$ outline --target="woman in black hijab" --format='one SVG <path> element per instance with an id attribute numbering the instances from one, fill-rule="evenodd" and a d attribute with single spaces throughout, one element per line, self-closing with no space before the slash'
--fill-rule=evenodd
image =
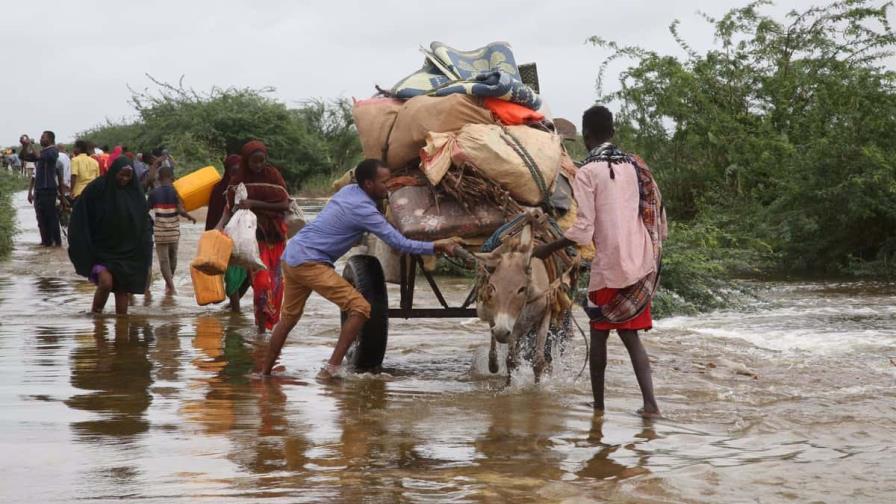
<path id="1" fill-rule="evenodd" d="M 95 314 L 102 312 L 110 293 L 115 293 L 116 314 L 127 314 L 129 294 L 142 294 L 146 286 L 152 255 L 152 224 L 149 216 L 147 203 L 134 172 L 132 161 L 122 155 L 114 161 L 106 174 L 89 184 L 82 193 L 73 210 L 69 230 L 69 256 L 78 274 L 88 278 L 97 285 L 92 310 Z"/>

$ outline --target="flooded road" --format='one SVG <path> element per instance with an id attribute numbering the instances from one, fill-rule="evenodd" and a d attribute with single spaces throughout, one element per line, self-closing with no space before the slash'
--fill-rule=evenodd
<path id="1" fill-rule="evenodd" d="M 806 283 L 762 286 L 761 299 L 750 310 L 662 320 L 644 339 L 652 359 L 657 396 L 665 417 L 651 422 L 633 415 L 641 401 L 625 349 L 617 338 L 610 339 L 606 416 L 591 415 L 588 376 L 575 380 L 585 352 L 580 337 L 573 338 L 550 379 L 535 387 L 530 366 L 522 366 L 510 389 L 502 389 L 502 378 L 488 376 L 486 326 L 475 320 L 393 320 L 383 375 L 352 375 L 338 384 L 319 384 L 314 378 L 337 338 L 339 320 L 336 308 L 317 296 L 310 298 L 304 317 L 287 342 L 281 361 L 287 368 L 283 376 L 263 381 L 252 373 L 254 354 L 263 348 L 252 327 L 251 294 L 244 298 L 244 314 L 232 315 L 221 307 L 197 307 L 193 300 L 188 267 L 201 226 L 183 224 L 176 296 L 166 298 L 157 272 L 151 302 L 138 297 L 129 317 L 88 315 L 93 287 L 74 275 L 64 250 L 40 250 L 33 212 L 19 193 L 15 198 L 21 230 L 12 258 L 0 266 L 0 473 L 0 502 L 98 502 L 131 499 L 147 502 L 444 502 L 890 502 L 896 494 L 896 292 L 895 285 Z M 450 297 L 455 303 L 463 299 L 465 282 L 448 280 Z M 419 286 L 422 302 L 436 305 L 424 285 Z"/>

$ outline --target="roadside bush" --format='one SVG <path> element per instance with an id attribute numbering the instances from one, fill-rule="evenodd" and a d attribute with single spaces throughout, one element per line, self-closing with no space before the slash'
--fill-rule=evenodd
<path id="1" fill-rule="evenodd" d="M 258 89 L 214 88 L 206 94 L 150 78 L 156 87 L 151 91 L 133 91 L 131 101 L 140 118 L 130 123 L 107 123 L 79 134 L 99 145 L 126 145 L 136 152 L 165 145 L 178 162 L 178 170 L 181 174 L 206 165 L 220 166 L 227 153 L 238 153 L 241 146 L 250 139 L 262 139 L 269 148 L 272 163 L 281 168 L 284 177 L 292 190 L 298 190 L 307 178 L 317 175 L 331 176 L 342 173 L 360 159 L 361 151 L 347 100 L 312 100 L 305 102 L 298 108 L 290 108 L 268 96 L 274 90 L 270 88 Z"/>
<path id="2" fill-rule="evenodd" d="M 27 179 L 4 170 L 0 172 L 0 260 L 7 258 L 13 247 L 13 241 L 17 230 L 15 225 L 16 219 L 16 212 L 13 206 L 11 198 L 13 193 L 19 191 L 27 189 Z"/>

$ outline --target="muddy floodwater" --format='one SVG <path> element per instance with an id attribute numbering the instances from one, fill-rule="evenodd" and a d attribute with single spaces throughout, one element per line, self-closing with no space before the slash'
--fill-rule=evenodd
<path id="1" fill-rule="evenodd" d="M 592 415 L 588 374 L 576 380 L 585 352 L 580 336 L 573 338 L 546 383 L 534 385 L 530 366 L 522 365 L 511 387 L 487 373 L 487 327 L 476 320 L 392 320 L 384 374 L 350 375 L 339 383 L 320 383 L 313 378 L 335 343 L 340 320 L 335 307 L 313 295 L 303 319 L 288 340 L 282 357 L 285 373 L 264 381 L 252 372 L 254 357 L 265 344 L 254 335 L 250 294 L 244 298 L 244 313 L 232 315 L 220 306 L 198 307 L 193 300 L 188 268 L 202 226 L 183 223 L 176 296 L 166 298 L 157 272 L 150 302 L 138 295 L 128 317 L 88 315 L 93 287 L 74 275 L 65 250 L 40 250 L 33 212 L 22 193 L 15 195 L 20 230 L 13 255 L 0 269 L 0 502 L 340 502 L 896 502 L 896 285 L 865 283 L 779 283 L 758 286 L 760 298 L 747 310 L 661 320 L 644 339 L 653 361 L 656 390 L 664 418 L 647 422 L 634 414 L 641 401 L 625 349 L 616 337 L 611 338 L 606 415 Z M 465 296 L 465 281 L 444 280 L 450 298 L 458 303 Z M 423 282 L 417 289 L 422 303 L 437 304 Z"/>

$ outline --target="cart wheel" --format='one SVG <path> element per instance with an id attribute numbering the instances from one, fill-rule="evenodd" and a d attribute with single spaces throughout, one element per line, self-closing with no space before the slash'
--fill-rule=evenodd
<path id="1" fill-rule="evenodd" d="M 355 369 L 367 371 L 377 369 L 382 363 L 387 345 L 388 327 L 388 299 L 384 275 L 381 265 L 376 257 L 367 255 L 356 255 L 349 258 L 343 271 L 343 277 L 362 294 L 371 306 L 371 317 L 364 325 L 359 337 L 349 350 L 347 360 Z M 342 313 L 342 321 L 345 322 L 346 314 Z"/>

